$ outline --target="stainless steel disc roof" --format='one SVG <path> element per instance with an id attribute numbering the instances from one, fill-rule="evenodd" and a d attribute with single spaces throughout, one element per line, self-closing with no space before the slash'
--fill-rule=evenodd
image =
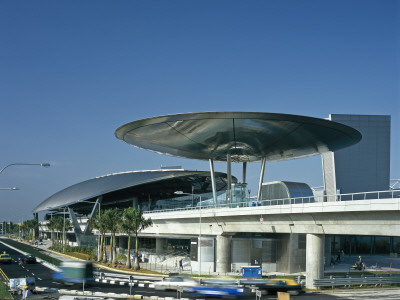
<path id="1" fill-rule="evenodd" d="M 136 147 L 163 154 L 194 159 L 205 160 L 226 161 L 228 152 L 233 162 L 246 162 L 259 161 L 264 157 L 270 161 L 289 159 L 310 156 L 347 147 L 357 143 L 361 140 L 361 134 L 353 128 L 330 120 L 294 115 L 270 113 L 246 112 L 203 112 L 168 115 L 144 119 L 132 122 L 119 127 L 115 133 L 117 138 Z"/>
<path id="2" fill-rule="evenodd" d="M 115 202 L 116 195 L 126 191 L 125 197 L 138 197 L 142 192 L 146 193 L 146 200 L 150 192 L 157 196 L 161 194 L 166 198 L 170 197 L 174 197 L 174 191 L 181 190 L 191 193 L 193 187 L 195 193 L 211 192 L 211 185 L 210 172 L 206 171 L 192 171 L 180 169 L 168 169 L 164 170 L 136 171 L 106 175 L 81 182 L 66 188 L 54 194 L 39 204 L 32 212 L 37 212 L 55 209 L 71 205 L 103 195 L 113 193 L 114 197 L 109 197 Z M 216 182 L 216 187 L 218 191 L 226 189 L 227 181 L 226 173 L 216 172 L 215 176 Z M 236 183 L 236 177 L 232 179 Z"/>

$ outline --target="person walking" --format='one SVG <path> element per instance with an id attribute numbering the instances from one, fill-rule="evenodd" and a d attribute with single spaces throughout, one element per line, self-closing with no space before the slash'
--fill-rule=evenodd
<path id="1" fill-rule="evenodd" d="M 179 261 L 179 267 L 180 271 L 183 271 L 183 262 L 182 257 Z"/>
<path id="2" fill-rule="evenodd" d="M 31 292 L 28 288 L 29 287 L 25 285 L 23 288 L 24 289 L 22 295 L 22 300 L 29 300 L 32 293 Z"/>

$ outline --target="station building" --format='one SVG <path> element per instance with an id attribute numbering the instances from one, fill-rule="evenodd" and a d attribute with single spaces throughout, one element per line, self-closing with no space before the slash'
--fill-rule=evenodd
<path id="1" fill-rule="evenodd" d="M 329 120 L 282 114 L 234 112 L 209 112 L 171 115 L 139 120 L 124 125 L 116 130 L 116 137 L 133 146 L 162 154 L 209 161 L 210 171 L 190 171 L 179 168 L 131 172 L 107 175 L 76 184 L 51 196 L 36 207 L 34 213 L 47 211 L 46 219 L 56 214 L 67 214 L 74 224 L 74 231 L 69 233 L 69 241 L 81 245 L 96 245 L 96 232 L 89 231 L 88 220 L 101 208 L 117 207 L 122 209 L 129 206 L 142 208 L 150 218 L 154 212 L 159 216 L 176 211 L 194 212 L 206 209 L 252 209 L 256 215 L 261 206 L 336 201 L 339 194 L 360 193 L 389 190 L 390 130 L 390 116 L 378 116 L 331 115 Z M 205 271 L 238 271 L 243 265 L 262 265 L 264 271 L 275 271 L 289 273 L 306 271 L 306 234 L 269 231 L 263 232 L 253 231 L 230 233 L 229 238 L 214 235 L 203 229 L 200 242 L 198 234 L 188 229 L 192 224 L 187 223 L 187 235 L 184 224 L 178 228 L 171 225 L 169 233 L 161 233 L 155 228 L 140 235 L 141 248 L 158 255 L 172 251 L 186 253 L 191 259 L 191 267 Z M 263 182 L 266 162 L 305 157 L 322 154 L 324 183 L 322 193 L 317 194 L 305 183 L 284 181 L 269 183 Z M 378 249 L 376 242 L 382 237 L 364 236 L 331 235 L 324 239 L 325 256 L 329 257 L 332 252 L 344 250 L 348 253 L 355 253 L 360 250 L 356 241 L 370 239 L 368 249 Z M 248 194 L 246 174 L 247 163 L 260 161 L 260 175 L 256 197 Z M 384 249 L 385 253 L 400 251 L 400 242 L 397 237 L 387 237 L 390 249 Z M 231 175 L 231 163 L 240 163 L 244 166 L 241 177 Z M 226 161 L 226 173 L 214 172 L 214 161 Z M 120 249 L 126 248 L 126 236 L 122 233 L 117 237 Z M 156 224 L 169 225 L 160 217 Z M 42 234 L 49 234 L 43 221 Z"/>

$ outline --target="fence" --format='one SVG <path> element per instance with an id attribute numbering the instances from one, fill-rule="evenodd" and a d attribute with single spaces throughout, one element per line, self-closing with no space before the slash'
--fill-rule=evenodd
<path id="1" fill-rule="evenodd" d="M 334 277 L 318 279 L 314 280 L 314 287 L 329 287 L 333 288 L 341 286 L 345 287 L 366 286 L 371 286 L 396 285 L 400 284 L 400 276 L 393 276 L 387 275 L 389 276 L 376 276 L 354 277 Z"/>
<path id="2" fill-rule="evenodd" d="M 140 267 L 142 268 L 166 274 L 179 272 L 179 260 L 182 259 L 183 261 L 185 271 L 190 271 L 190 259 L 188 251 L 175 249 L 173 250 L 159 250 L 144 248 L 138 248 Z M 120 249 L 119 254 L 127 255 L 127 249 Z M 131 251 L 131 258 L 134 262 L 135 251 L 133 248 Z"/>

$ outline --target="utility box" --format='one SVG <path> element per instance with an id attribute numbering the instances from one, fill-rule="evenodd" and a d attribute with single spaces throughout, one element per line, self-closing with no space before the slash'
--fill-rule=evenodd
<path id="1" fill-rule="evenodd" d="M 24 278 L 16 278 L 10 279 L 9 286 L 10 286 L 10 290 L 13 294 L 14 293 L 22 294 L 23 288 L 24 286 L 28 286 L 28 288 L 31 292 L 35 290 L 36 285 L 35 284 L 35 278 L 33 277 L 26 277 Z"/>
<path id="2" fill-rule="evenodd" d="M 242 267 L 242 277 L 258 278 L 262 278 L 262 268 L 258 266 L 250 266 L 248 267 Z"/>

